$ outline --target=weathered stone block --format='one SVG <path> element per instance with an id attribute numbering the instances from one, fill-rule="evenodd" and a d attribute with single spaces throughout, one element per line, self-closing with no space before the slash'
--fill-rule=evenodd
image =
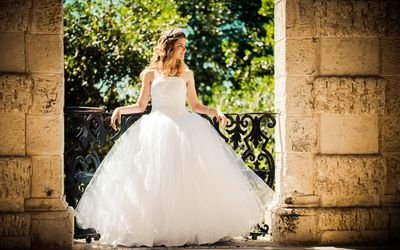
<path id="1" fill-rule="evenodd" d="M 284 56 L 286 63 L 286 75 L 312 75 L 316 73 L 317 69 L 317 43 L 316 39 L 312 38 L 289 38 L 285 40 L 286 44 L 286 54 L 282 56 Z"/>
<path id="2" fill-rule="evenodd" d="M 381 74 L 384 75 L 395 75 L 400 76 L 400 39 L 390 38 L 381 38 L 380 41 L 380 48 L 381 52 L 380 54 Z"/>
<path id="3" fill-rule="evenodd" d="M 385 152 L 399 152 L 400 150 L 400 125 L 399 127 L 400 121 L 400 116 L 396 115 L 390 115 L 386 116 L 382 116 L 382 150 Z"/>
<path id="4" fill-rule="evenodd" d="M 276 78 L 274 84 L 274 90 L 275 98 L 274 102 L 275 106 L 275 111 L 278 113 L 285 113 L 286 111 L 286 98 L 287 100 L 286 93 L 286 87 L 287 77 L 283 76 L 282 77 Z"/>
<path id="5" fill-rule="evenodd" d="M 314 194 L 314 185 L 313 180 L 315 176 L 315 169 L 313 155 L 304 153 L 290 153 L 288 154 L 284 154 L 284 163 L 283 176 L 280 177 L 284 179 L 283 186 L 282 193 L 300 192 L 306 194 Z"/>
<path id="6" fill-rule="evenodd" d="M 12 155 L 16 156 L 18 155 L 25 156 L 25 114 L 21 113 L 4 113 L 0 115 L 0 155 Z"/>
<path id="7" fill-rule="evenodd" d="M 0 211 L 24 211 L 24 200 L 30 197 L 30 193 L 31 183 L 30 179 L 31 171 L 31 163 L 29 158 L 21 157 L 0 157 Z"/>
<path id="8" fill-rule="evenodd" d="M 0 32 L 22 32 L 26 31 L 28 26 L 29 20 L 29 11 L 32 4 L 31 1 L 21 0 L 4 0 L 0 2 Z"/>
<path id="9" fill-rule="evenodd" d="M 320 1 L 314 1 L 315 20 L 316 30 L 318 36 L 342 37 L 346 36 L 353 37 L 358 37 L 362 36 L 367 37 L 382 35 L 387 27 L 386 26 L 387 22 L 386 18 L 387 16 L 386 1 L 367 1 L 363 0 L 349 1 L 337 1 L 324 0 Z"/>
<path id="10" fill-rule="evenodd" d="M 376 114 L 371 115 L 355 116 L 343 116 L 343 144 L 342 151 L 350 154 L 363 154 L 378 153 L 379 149 L 378 144 L 378 118 Z"/>
<path id="11" fill-rule="evenodd" d="M 312 207 L 319 207 L 320 205 L 320 197 L 316 195 L 310 194 L 305 194 L 296 192 L 292 192 L 292 193 L 285 194 L 283 198 L 283 202 L 282 206 L 287 207 L 299 208 Z"/>
<path id="12" fill-rule="evenodd" d="M 322 115 L 321 114 L 320 119 L 321 119 L 319 129 L 319 139 L 320 153 L 324 153 L 338 151 L 343 151 L 342 147 L 343 141 L 343 120 L 342 116 Z"/>
<path id="13" fill-rule="evenodd" d="M 381 119 L 381 150 L 384 152 L 400 152 L 400 101 L 400 77 L 386 77 L 385 79 L 387 83 L 385 90 L 385 112 Z"/>
<path id="14" fill-rule="evenodd" d="M 398 75 L 397 77 L 393 76 L 386 76 L 384 82 L 385 80 L 385 115 L 389 115 L 390 116 L 395 115 L 400 116 L 400 101 L 399 103 L 400 97 L 400 78 Z"/>
<path id="15" fill-rule="evenodd" d="M 314 79 L 312 93 L 314 100 L 315 111 L 318 113 L 341 114 L 373 114 L 378 113 L 383 114 L 385 105 L 385 87 L 386 81 L 382 79 L 374 77 L 319 77 Z"/>
<path id="16" fill-rule="evenodd" d="M 386 11 L 384 12 L 385 16 L 384 24 L 385 26 L 385 36 L 388 37 L 392 36 L 393 37 L 399 37 L 400 33 L 400 26 L 398 25 L 400 18 L 400 12 L 398 11 L 400 8 L 400 2 L 398 1 L 393 1 L 387 0 L 389 1 L 379 1 L 379 3 L 384 5 Z"/>
<path id="17" fill-rule="evenodd" d="M 311 229 L 302 231 L 301 218 L 306 217 L 296 213 L 282 210 L 274 214 L 273 231 L 273 239 L 275 243 L 297 243 L 318 241 L 323 244 L 335 244 L 375 242 L 387 242 L 390 236 L 397 238 L 399 216 L 390 214 L 385 210 L 376 207 L 389 208 L 399 204 L 400 174 L 397 178 L 400 147 L 400 87 L 391 83 L 386 83 L 388 76 L 399 78 L 397 44 L 399 33 L 400 1 L 377 1 L 369 0 L 341 1 L 275 0 L 275 18 L 280 21 L 275 24 L 275 36 L 277 43 L 275 58 L 275 104 L 276 110 L 280 113 L 276 130 L 276 149 L 277 177 L 276 188 L 283 207 L 322 206 L 322 215 L 305 222 Z M 306 168 L 301 167 L 305 161 L 304 151 L 315 161 L 316 174 L 303 172 Z M 305 37 L 315 37 L 318 43 L 315 55 L 307 54 L 313 47 L 304 44 Z M 309 191 L 315 190 L 310 194 L 291 195 L 303 187 L 297 178 L 301 176 L 306 187 L 311 182 Z M 320 77 L 311 83 L 304 81 L 302 75 L 326 74 L 330 77 Z M 305 116 L 317 122 L 301 122 L 299 116 Z M 318 155 L 313 158 L 316 153 L 347 155 Z M 376 153 L 389 152 L 384 158 Z M 384 75 L 385 79 L 377 78 L 379 74 Z M 316 70 L 309 66 L 314 64 L 315 59 Z M 315 129 L 315 135 L 307 134 Z M 308 146 L 300 144 L 312 141 Z M 354 154 L 374 154 L 368 156 Z M 348 77 L 350 75 L 364 77 Z M 347 77 L 332 77 L 338 75 Z"/>
<path id="18" fill-rule="evenodd" d="M 28 213 L 17 213 L 15 214 L 0 214 L 0 237 L 9 237 L 28 236 L 30 235 L 31 219 L 31 215 Z"/>
<path id="19" fill-rule="evenodd" d="M 288 115 L 313 115 L 313 103 L 314 99 L 312 95 L 313 81 L 311 77 L 303 76 L 288 76 L 286 77 L 282 77 L 275 80 L 275 109 L 277 112 L 284 113 Z"/>
<path id="20" fill-rule="evenodd" d="M 275 79 L 277 79 L 281 77 L 286 75 L 286 59 L 285 61 L 286 55 L 285 57 L 286 49 L 286 40 L 284 39 L 281 40 L 275 43 L 274 52 L 274 59 L 275 63 L 274 66 L 275 70 L 274 71 Z"/>
<path id="21" fill-rule="evenodd" d="M 320 40 L 320 68 L 319 70 L 321 75 L 379 75 L 379 38 L 334 38 L 330 37 L 328 38 L 322 37 Z"/>
<path id="22" fill-rule="evenodd" d="M 310 116 L 287 116 L 284 126 L 286 126 L 285 133 L 286 147 L 285 152 L 304 152 L 313 153 L 317 152 L 317 118 Z"/>
<path id="23" fill-rule="evenodd" d="M 390 220 L 389 218 L 390 214 L 385 209 L 368 207 L 366 208 L 345 208 L 339 209 L 335 208 L 331 209 L 323 209 L 320 211 L 318 228 L 322 231 L 321 236 L 321 244 L 351 244 L 365 242 L 388 242 L 389 238 L 389 224 Z"/>
<path id="24" fill-rule="evenodd" d="M 286 28 L 285 33 L 286 37 L 314 37 L 314 32 L 315 18 L 314 20 L 315 11 L 313 7 L 313 0 L 288 0 L 290 1 L 285 1 L 286 5 Z"/>
<path id="25" fill-rule="evenodd" d="M 275 118 L 276 118 L 275 134 L 275 149 L 277 153 L 286 153 L 287 143 L 285 140 L 286 136 L 286 130 L 285 132 L 286 124 L 286 117 L 287 116 L 278 114 Z M 277 166 L 279 165 L 277 164 L 276 164 Z"/>
<path id="26" fill-rule="evenodd" d="M 29 155 L 58 155 L 63 153 L 63 121 L 63 115 L 27 115 L 27 124 L 26 147 L 26 153 Z"/>
<path id="27" fill-rule="evenodd" d="M 288 208 L 278 208 L 273 210 L 272 225 L 272 239 L 274 243 L 284 243 L 284 244 L 288 242 L 293 243 L 314 243 L 318 241 L 317 230 L 318 220 L 318 216 L 315 209 L 309 208 L 296 209 Z"/>
<path id="28" fill-rule="evenodd" d="M 0 235 L 0 245 L 2 248 L 3 249 L 30 249 L 31 247 L 31 238 L 30 236 L 26 236 L 6 237 L 1 237 Z"/>
<path id="29" fill-rule="evenodd" d="M 400 233 L 400 213 L 398 208 L 397 206 L 397 210 L 396 207 L 390 211 L 390 241 L 393 242 L 400 242 L 400 240 L 398 237 L 398 236 Z"/>
<path id="30" fill-rule="evenodd" d="M 63 160 L 61 156 L 57 155 L 55 156 L 32 156 L 32 183 L 31 198 L 62 198 L 63 192 Z"/>
<path id="31" fill-rule="evenodd" d="M 275 1 L 274 12 L 274 35 L 275 43 L 285 38 L 286 28 L 286 24 L 285 26 L 286 20 L 286 15 L 285 11 L 286 5 L 286 1 Z"/>
<path id="32" fill-rule="evenodd" d="M 381 199 L 381 202 L 382 206 L 389 207 L 400 207 L 400 194 L 384 194 Z"/>
<path id="33" fill-rule="evenodd" d="M 279 201 L 282 197 L 284 195 L 282 192 L 284 180 L 280 177 L 283 176 L 284 163 L 285 161 L 284 157 L 284 153 L 278 152 L 276 152 L 275 157 L 275 189 L 275 193 L 277 200 L 275 201 Z"/>
<path id="34" fill-rule="evenodd" d="M 2 249 L 29 249 L 31 246 L 30 228 L 31 226 L 31 217 L 29 213 L 18 213 L 14 214 L 0 214 L 0 245 Z"/>
<path id="35" fill-rule="evenodd" d="M 316 170 L 317 174 L 316 181 L 316 194 L 321 196 L 321 206 L 326 207 L 335 206 L 339 207 L 350 206 L 380 206 L 380 197 L 383 193 L 385 184 L 386 172 L 385 159 L 379 156 L 362 156 L 353 155 L 351 156 L 321 155 L 316 157 Z"/>
<path id="36" fill-rule="evenodd" d="M 32 247 L 41 248 L 52 249 L 50 248 L 59 249 L 72 248 L 73 238 L 73 228 L 74 222 L 73 211 L 72 207 L 68 207 L 67 211 L 59 212 L 32 212 L 32 226 L 31 230 L 32 240 Z"/>
<path id="37" fill-rule="evenodd" d="M 385 194 L 396 194 L 400 195 L 400 152 L 396 152 L 398 153 L 386 153 L 385 152 L 384 157 L 386 161 L 387 169 L 387 179 L 385 191 Z"/>
<path id="38" fill-rule="evenodd" d="M 330 209 L 328 208 L 320 210 L 318 228 L 322 231 L 346 231 L 369 230 L 383 230 L 388 229 L 389 225 L 389 213 L 385 209 L 379 208 L 369 207 L 364 208 L 334 208 Z"/>
<path id="39" fill-rule="evenodd" d="M 27 70 L 30 72 L 39 73 L 63 73 L 63 40 L 61 35 L 29 34 L 31 35 L 27 35 L 27 50 L 28 66 Z"/>
<path id="40" fill-rule="evenodd" d="M 63 1 L 59 0 L 33 0 L 33 14 L 32 27 L 31 32 L 34 33 L 48 33 L 46 34 L 52 33 L 61 34 L 63 29 Z"/>
<path id="41" fill-rule="evenodd" d="M 330 244 L 336 245 L 337 244 L 354 244 L 367 243 L 365 242 L 372 243 L 388 243 L 389 239 L 389 230 L 362 230 L 360 231 L 325 231 L 321 233 L 321 243 L 325 245 Z"/>
<path id="42" fill-rule="evenodd" d="M 0 72 L 25 72 L 25 53 L 24 32 L 19 32 L 17 33 L 0 33 Z"/>
<path id="43" fill-rule="evenodd" d="M 0 74 L 0 112 L 6 112 L 15 111 L 26 112 L 32 104 L 32 92 L 31 94 L 32 86 L 32 82 L 31 78 L 27 75 L 21 74 Z"/>
<path id="44" fill-rule="evenodd" d="M 62 75 L 58 74 L 50 75 L 36 75 L 36 74 L 32 76 L 33 82 L 33 93 L 34 97 L 31 109 L 30 108 L 29 113 L 35 114 L 46 113 L 55 113 L 62 114 L 63 112 L 64 95 L 63 94 L 64 90 L 63 85 L 63 79 Z"/>
<path id="45" fill-rule="evenodd" d="M 375 113 L 370 115 L 354 116 L 330 115 L 321 115 L 320 130 L 320 153 L 325 154 L 363 154 L 378 153 L 379 149 L 378 144 L 378 117 Z"/>
<path id="46" fill-rule="evenodd" d="M 62 199 L 60 198 L 55 199 L 39 198 L 30 198 L 32 199 L 27 199 L 25 202 L 25 211 L 64 211 L 68 208 L 68 203 Z"/>
<path id="47" fill-rule="evenodd" d="M 285 75 L 312 75 L 316 72 L 317 68 L 317 50 L 316 40 L 311 38 L 289 38 L 281 40 L 275 44 L 275 79 Z"/>

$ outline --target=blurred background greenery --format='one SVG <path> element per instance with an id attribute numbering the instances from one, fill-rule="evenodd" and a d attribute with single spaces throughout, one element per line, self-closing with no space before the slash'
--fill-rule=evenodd
<path id="1" fill-rule="evenodd" d="M 180 27 L 184 29 L 188 39 L 187 44 L 188 49 L 185 60 L 189 67 L 194 72 L 198 95 L 205 105 L 217 106 L 227 113 L 266 112 L 274 110 L 273 49 L 274 45 L 273 0 L 224 0 L 220 1 L 206 0 L 85 0 L 64 0 L 64 8 L 65 106 L 77 106 L 104 107 L 109 111 L 119 106 L 133 104 L 139 95 L 140 85 L 139 74 L 148 63 L 152 54 L 152 49 L 162 31 L 168 28 Z"/>

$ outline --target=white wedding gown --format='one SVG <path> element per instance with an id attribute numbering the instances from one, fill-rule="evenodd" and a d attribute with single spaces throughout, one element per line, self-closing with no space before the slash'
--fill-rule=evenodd
<path id="1" fill-rule="evenodd" d="M 272 201 L 273 191 L 253 172 L 221 137 L 208 121 L 197 114 L 187 111 L 185 106 L 186 98 L 186 81 L 180 77 L 165 77 L 158 74 L 151 85 L 152 107 L 151 113 L 144 115 L 126 130 L 115 143 L 101 163 L 83 194 L 74 212 L 78 224 L 83 228 L 93 228 L 101 234 L 100 243 L 113 245 L 136 246 L 178 246 L 186 244 L 194 244 L 213 243 L 225 238 L 247 235 L 255 226 L 263 220 L 265 209 Z"/>

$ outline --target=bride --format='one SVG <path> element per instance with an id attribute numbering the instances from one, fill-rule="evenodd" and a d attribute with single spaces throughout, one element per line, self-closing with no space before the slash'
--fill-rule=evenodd
<path id="1" fill-rule="evenodd" d="M 74 212 L 78 224 L 84 228 L 94 228 L 101 234 L 100 243 L 113 245 L 136 246 L 178 246 L 188 244 L 199 244 L 212 243 L 232 237 L 248 234 L 258 223 L 262 222 L 265 209 L 272 201 L 273 191 L 253 172 L 221 137 L 211 124 L 197 113 L 215 116 L 223 128 L 228 120 L 220 110 L 203 105 L 197 98 L 193 73 L 186 65 L 184 61 L 186 50 L 186 37 L 182 29 L 171 29 L 161 34 L 150 63 L 141 74 L 142 83 L 139 98 L 136 104 L 115 108 L 111 118 L 111 126 L 116 130 L 116 122 L 121 123 L 121 114 L 139 113 L 144 111 L 151 96 L 153 109 L 137 121 L 117 140 L 104 159 L 85 190 Z M 191 112 L 186 109 L 186 98 L 190 104 Z"/>

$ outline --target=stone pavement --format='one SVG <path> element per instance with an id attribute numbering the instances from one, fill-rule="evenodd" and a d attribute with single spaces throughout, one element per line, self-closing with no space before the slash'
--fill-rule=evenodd
<path id="1" fill-rule="evenodd" d="M 218 250 L 216 249 L 226 250 L 230 249 L 245 250 L 268 250 L 272 249 L 283 250 L 291 249 L 302 250 L 361 250 L 384 249 L 400 249 L 400 246 L 376 245 L 371 244 L 363 246 L 362 245 L 346 246 L 278 246 L 271 243 L 268 238 L 261 237 L 257 240 L 255 240 L 240 238 L 236 238 L 232 240 L 208 245 L 187 245 L 180 247 L 130 247 L 119 246 L 114 248 L 112 246 L 102 245 L 95 241 L 93 241 L 90 243 L 86 243 L 85 240 L 75 240 L 74 243 L 73 250 L 93 250 L 97 249 L 104 250 L 108 249 L 119 250 L 131 249 L 143 250 L 156 249 L 160 250 L 181 249 L 199 249 L 203 250 L 207 249 Z"/>

